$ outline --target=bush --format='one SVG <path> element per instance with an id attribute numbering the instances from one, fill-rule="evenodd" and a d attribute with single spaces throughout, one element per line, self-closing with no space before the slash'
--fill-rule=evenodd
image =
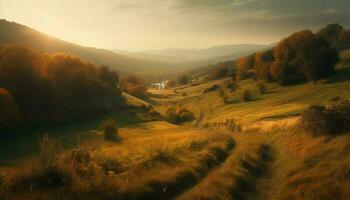
<path id="1" fill-rule="evenodd" d="M 250 90 L 246 89 L 244 90 L 243 90 L 240 96 L 240 97 L 242 101 L 247 102 L 252 100 L 252 95 Z"/>
<path id="2" fill-rule="evenodd" d="M 194 116 L 192 112 L 191 112 L 186 108 L 183 105 L 179 104 L 178 103 L 176 110 L 174 108 L 170 107 L 168 107 L 165 113 L 165 116 L 168 121 L 175 123 L 179 123 L 187 121 L 190 121 L 194 119 Z"/>
<path id="3" fill-rule="evenodd" d="M 118 137 L 118 132 L 116 123 L 113 118 L 112 120 L 111 118 L 109 119 L 107 119 L 102 122 L 101 127 L 103 131 L 104 137 L 107 140 L 116 140 Z"/>
<path id="4" fill-rule="evenodd" d="M 177 122 L 181 122 L 190 121 L 194 119 L 194 116 L 192 112 L 191 112 L 186 108 L 180 104 L 178 104 L 176 112 L 177 112 L 178 117 Z"/>
<path id="5" fill-rule="evenodd" d="M 268 89 L 267 90 L 267 86 L 265 82 L 266 81 L 259 81 L 256 83 L 256 87 L 257 87 L 259 93 L 262 94 L 266 94 Z"/>
<path id="6" fill-rule="evenodd" d="M 303 113 L 302 118 L 302 128 L 314 135 L 320 135 L 324 134 L 331 135 L 337 135 L 346 132 L 350 131 L 350 101 L 340 100 L 333 102 L 328 106 L 322 105 L 312 105 Z"/>

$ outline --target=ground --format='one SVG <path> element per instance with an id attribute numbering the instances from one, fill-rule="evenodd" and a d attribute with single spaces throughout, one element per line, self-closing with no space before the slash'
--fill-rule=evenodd
<path id="1" fill-rule="evenodd" d="M 130 104 L 152 106 L 163 115 L 166 108 L 181 103 L 195 114 L 196 120 L 177 125 L 161 120 L 150 120 L 146 114 L 133 109 L 110 115 L 119 125 L 119 142 L 104 142 L 99 125 L 103 118 L 96 119 L 46 131 L 51 137 L 60 139 L 67 153 L 73 149 L 81 148 L 92 152 L 99 171 L 110 182 L 101 189 L 83 188 L 74 183 L 70 188 L 61 187 L 67 196 L 56 196 L 55 192 L 49 191 L 43 192 L 50 197 L 69 199 L 70 195 L 84 199 L 248 199 L 350 199 L 350 135 L 346 134 L 335 137 L 324 136 L 314 137 L 298 127 L 300 115 L 310 104 L 326 103 L 335 98 L 350 99 L 350 68 L 346 66 L 350 51 L 344 51 L 335 75 L 329 79 L 320 81 L 315 85 L 311 83 L 283 87 L 275 83 L 267 84 L 268 90 L 266 94 L 260 95 L 256 89 L 255 82 L 251 80 L 241 81 L 236 91 L 220 90 L 209 92 L 203 92 L 214 85 L 223 85 L 226 79 L 206 82 L 198 85 L 189 85 L 167 90 L 150 90 L 151 98 L 145 101 L 126 95 Z M 5 172 L 11 174 L 13 162 L 26 163 L 21 158 L 36 154 L 31 149 L 36 143 L 37 135 L 11 142 L 11 147 L 3 144 L 0 151 Z M 243 102 L 240 98 L 240 92 L 249 88 L 253 94 L 253 101 Z M 37 191 L 28 190 L 28 194 L 14 194 L 14 198 L 20 199 L 25 196 L 35 199 Z M 232 120 L 241 127 L 241 131 L 234 131 L 224 123 L 228 120 Z M 223 94 L 228 98 L 223 100 Z M 9 157 L 18 159 L 13 161 Z M 10 152 L 16 152 L 15 156 Z"/>

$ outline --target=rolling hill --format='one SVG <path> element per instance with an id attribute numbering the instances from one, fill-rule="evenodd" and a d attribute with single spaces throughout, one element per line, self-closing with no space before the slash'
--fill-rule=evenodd
<path id="1" fill-rule="evenodd" d="M 204 49 L 188 49 L 174 48 L 155 50 L 150 50 L 141 53 L 148 55 L 159 56 L 157 57 L 172 59 L 186 61 L 192 61 L 205 60 L 213 62 L 224 61 L 224 60 L 233 59 L 252 53 L 256 51 L 268 48 L 272 46 L 272 45 L 245 44 L 234 44 L 232 45 L 227 45 L 215 46 L 210 48 Z"/>
<path id="2" fill-rule="evenodd" d="M 120 55 L 108 50 L 82 46 L 55 38 L 20 24 L 13 22 L 9 22 L 5 20 L 0 20 L 0 44 L 23 44 L 28 45 L 39 51 L 50 53 L 59 52 L 64 52 L 81 57 L 83 59 L 94 63 L 98 65 L 107 65 L 119 72 L 126 73 L 134 73 L 138 75 L 143 75 L 150 74 L 155 75 L 156 73 L 161 74 L 168 72 L 175 72 L 179 69 L 177 64 L 172 62 L 166 61 L 154 60 L 150 58 L 138 58 L 125 55 Z"/>
<path id="3" fill-rule="evenodd" d="M 222 60 L 233 59 L 238 57 L 267 47 L 266 45 L 230 45 L 213 47 L 208 49 L 178 49 L 152 50 L 144 52 L 134 53 L 116 50 L 114 51 L 83 46 L 58 39 L 42 33 L 29 27 L 14 22 L 10 22 L 2 19 L 0 22 L 0 44 L 21 44 L 28 45 L 39 51 L 50 53 L 61 52 L 65 52 L 80 57 L 85 60 L 89 61 L 98 65 L 107 65 L 118 72 L 127 74 L 130 73 L 141 76 L 154 76 L 159 77 L 172 76 L 176 73 L 205 66 Z"/>

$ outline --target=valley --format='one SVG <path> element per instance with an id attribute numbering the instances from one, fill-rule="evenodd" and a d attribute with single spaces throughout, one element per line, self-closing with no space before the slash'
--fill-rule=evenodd
<path id="1" fill-rule="evenodd" d="M 137 1 L 111 0 L 74 1 L 60 0 L 29 2 L 14 0 L 0 0 L 0 200 L 305 200 L 350 200 L 350 54 L 349 3 L 344 1 L 324 2 L 296 0 L 292 2 L 243 0 L 202 1 L 186 0 L 141 0 Z M 59 39 L 45 33 L 53 33 Z"/>

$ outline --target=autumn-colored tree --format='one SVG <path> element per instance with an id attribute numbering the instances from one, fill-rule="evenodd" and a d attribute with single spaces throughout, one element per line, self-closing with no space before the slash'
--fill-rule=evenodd
<path id="1" fill-rule="evenodd" d="M 284 85 L 291 84 L 308 80 L 315 80 L 330 76 L 338 59 L 338 53 L 331 48 L 327 40 L 319 36 L 314 34 L 309 30 L 305 30 L 300 32 L 295 33 L 281 41 L 274 49 L 275 63 L 272 64 L 271 69 L 271 73 L 274 77 L 274 79 L 279 80 Z"/>
<path id="2" fill-rule="evenodd" d="M 119 83 L 120 87 L 124 90 L 126 90 L 129 84 L 132 83 L 133 85 L 144 84 L 142 80 L 139 78 L 133 75 L 129 75 L 131 76 L 124 77 L 120 79 Z"/>
<path id="3" fill-rule="evenodd" d="M 219 79 L 227 76 L 229 72 L 227 67 L 221 66 L 223 67 L 216 67 L 212 70 L 211 74 L 211 78 L 215 80 L 215 79 Z"/>
<path id="4" fill-rule="evenodd" d="M 133 75 L 125 77 L 123 77 L 119 82 L 120 86 L 123 90 L 124 91 L 132 95 L 143 98 L 147 96 L 148 95 L 146 86 L 142 79 L 139 78 Z"/>
<path id="5" fill-rule="evenodd" d="M 130 94 L 137 97 L 146 97 L 147 95 L 147 87 L 144 85 L 140 84 L 134 85 L 133 83 L 129 83 L 127 90 L 129 94 Z"/>
<path id="6" fill-rule="evenodd" d="M 270 50 L 272 49 L 260 52 L 259 51 L 256 55 L 255 63 L 254 68 L 256 73 L 257 79 L 272 81 L 271 67 L 275 59 L 274 56 L 273 50 Z"/>
<path id="7" fill-rule="evenodd" d="M 100 79 L 110 84 L 111 88 L 115 88 L 117 86 L 119 79 L 119 77 L 117 73 L 113 71 L 111 71 L 107 66 L 103 66 L 99 68 L 99 75 Z"/>
<path id="8" fill-rule="evenodd" d="M 255 67 L 256 58 L 255 60 L 256 55 L 255 54 L 251 54 L 251 55 L 237 59 L 237 77 L 239 80 L 243 80 L 249 78 L 248 71 L 253 69 L 254 65 Z"/>
<path id="9" fill-rule="evenodd" d="M 51 54 L 41 54 L 28 47 L 20 45 L 0 45 L 0 85 L 11 93 L 21 113 L 21 121 L 25 124 L 40 123 L 41 125 L 47 123 L 55 123 L 66 120 L 83 117 L 94 114 L 103 113 L 123 106 L 124 102 L 120 92 L 112 87 L 117 81 L 116 74 L 105 68 L 99 68 L 92 64 L 84 61 L 77 57 L 61 53 Z"/>
<path id="10" fill-rule="evenodd" d="M 299 60 L 300 59 L 304 61 L 299 64 L 301 65 L 303 74 L 307 77 L 308 80 L 313 80 L 316 85 L 317 80 L 322 79 L 320 78 L 328 77 L 333 74 L 335 65 L 339 60 L 339 56 L 337 52 L 332 48 L 331 48 L 329 43 L 324 39 L 318 36 L 316 36 L 308 39 L 303 42 L 300 46 L 300 50 L 297 55 Z"/>
<path id="11" fill-rule="evenodd" d="M 42 57 L 38 54 L 28 47 L 19 45 L 6 45 L 1 48 L 0 53 L 0 85 L 8 90 L 13 96 L 20 110 L 24 120 L 44 119 L 47 117 L 47 113 L 51 108 L 53 104 L 53 97 L 52 86 L 48 80 L 43 77 L 40 71 L 42 64 Z"/>

